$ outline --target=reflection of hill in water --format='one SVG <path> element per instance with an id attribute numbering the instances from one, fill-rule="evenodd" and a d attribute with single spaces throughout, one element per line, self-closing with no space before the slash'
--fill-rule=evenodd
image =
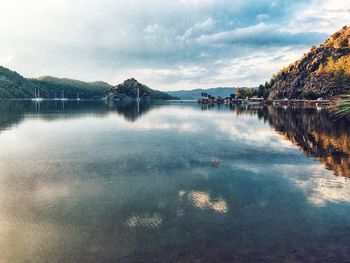
<path id="1" fill-rule="evenodd" d="M 1 102 L 0 105 L 0 131 L 8 128 L 13 125 L 15 125 L 21 122 L 24 116 L 25 109 L 23 108 L 26 107 L 22 104 L 16 103 Z"/>
<path id="2" fill-rule="evenodd" d="M 301 151 L 307 156 L 316 158 L 325 165 L 327 169 L 334 171 L 336 175 L 350 177 L 350 119 L 337 119 L 328 111 L 324 109 L 318 110 L 315 108 L 283 108 L 252 106 L 238 106 L 234 105 L 228 107 L 237 115 L 247 115 L 256 116 L 260 119 L 266 122 L 278 132 L 283 135 L 294 144 L 298 146 Z M 200 110 L 219 110 L 223 108 L 222 106 L 213 105 L 209 106 L 203 105 Z"/>
<path id="3" fill-rule="evenodd" d="M 268 107 L 261 108 L 240 107 L 233 106 L 229 109 L 237 115 L 245 114 L 254 115 L 267 122 L 278 132 L 282 134 L 289 140 L 300 148 L 306 155 L 315 157 L 329 169 L 333 170 L 338 175 L 350 177 L 350 121 L 346 120 L 336 120 L 326 111 L 307 108 L 288 108 L 288 109 Z M 26 116 L 38 116 L 46 121 L 75 118 L 85 115 L 104 116 L 112 111 L 122 116 L 128 121 L 133 122 L 151 110 L 162 106 L 162 104 L 156 104 L 151 102 L 138 104 L 134 101 L 127 102 L 106 104 L 99 102 L 64 102 L 59 101 L 43 102 L 39 104 L 31 101 L 0 101 L 0 132 L 20 123 Z M 218 110 L 227 111 L 227 106 L 216 106 L 210 107 L 202 105 L 201 110 Z M 198 109 L 196 104 L 190 106 Z"/>
<path id="4" fill-rule="evenodd" d="M 125 102 L 114 102 L 110 104 L 105 104 L 101 102 L 96 102 L 70 101 L 66 102 L 58 101 L 46 101 L 38 103 L 30 101 L 0 101 L 0 131 L 10 128 L 11 126 L 19 124 L 23 120 L 25 116 L 33 116 L 38 115 L 42 119 L 47 121 L 61 119 L 66 119 L 75 118 L 79 116 L 86 115 L 103 116 L 114 110 L 119 115 L 123 116 L 128 121 L 135 121 L 153 108 L 157 106 L 149 102 L 143 102 L 138 105 L 135 101 Z"/>
<path id="5" fill-rule="evenodd" d="M 313 156 L 318 158 L 320 162 L 325 164 L 327 168 L 332 170 L 337 174 L 343 176 L 350 176 L 350 123 L 345 120 L 334 120 L 327 111 L 317 111 L 314 109 L 305 109 L 291 110 L 275 109 L 269 108 L 268 110 L 269 122 L 276 130 L 284 135 L 295 144 L 299 146 L 304 153 L 308 156 Z"/>
<path id="6" fill-rule="evenodd" d="M 157 105 L 151 102 L 147 101 L 140 102 L 138 103 L 135 101 L 121 101 L 113 102 L 113 101 L 108 103 L 109 109 L 116 112 L 127 120 L 133 122 L 155 107 L 159 107 L 162 105 Z"/>
<path id="7" fill-rule="evenodd" d="M 350 177 L 350 122 L 344 119 L 336 120 L 332 117 L 328 111 L 324 110 L 318 110 L 311 108 L 290 108 L 286 109 L 280 108 L 266 107 L 258 109 L 249 109 L 241 110 L 241 114 L 257 114 L 259 118 L 262 118 L 266 121 L 278 132 L 284 135 L 290 141 L 294 144 L 299 146 L 302 152 L 309 156 L 315 157 L 329 169 L 334 171 L 338 175 Z"/>
<path id="8" fill-rule="evenodd" d="M 53 120 L 67 118 L 73 118 L 82 115 L 86 114 L 103 115 L 107 112 L 106 108 L 103 104 L 99 103 L 66 102 L 58 101 L 48 101 L 37 103 L 30 101 L 0 101 L 0 131 L 7 129 L 14 125 L 19 124 L 23 120 L 25 116 L 34 116 L 38 114 L 41 116 L 39 117 L 48 121 Z"/>

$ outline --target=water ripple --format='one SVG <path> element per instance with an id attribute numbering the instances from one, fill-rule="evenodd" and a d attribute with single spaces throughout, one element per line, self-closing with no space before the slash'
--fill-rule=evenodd
<path id="1" fill-rule="evenodd" d="M 159 227 L 162 223 L 163 221 L 163 217 L 158 213 L 148 214 L 150 213 L 143 213 L 145 214 L 135 215 L 134 215 L 128 218 L 127 221 L 128 226 L 131 228 L 141 227 L 146 228 L 151 228 L 155 229 Z"/>

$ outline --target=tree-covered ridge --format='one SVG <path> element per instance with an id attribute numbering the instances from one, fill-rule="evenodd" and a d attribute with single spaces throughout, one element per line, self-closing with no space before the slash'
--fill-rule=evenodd
<path id="1" fill-rule="evenodd" d="M 78 96 L 83 99 L 97 99 L 102 98 L 105 94 L 112 86 L 109 84 L 101 81 L 99 82 L 86 82 L 82 81 L 63 78 L 57 78 L 49 76 L 45 76 L 37 79 L 32 79 L 33 82 L 39 86 L 42 93 L 41 96 L 45 98 L 61 97 L 64 90 L 64 96 L 67 98 L 75 98 Z"/>
<path id="2" fill-rule="evenodd" d="M 64 97 L 74 99 L 78 96 L 83 99 L 93 99 L 102 98 L 108 90 L 112 87 L 110 84 L 103 82 L 87 82 L 69 79 L 64 79 L 47 76 L 34 79 L 29 79 L 25 78 L 16 72 L 0 66 L 0 98 L 5 99 L 28 99 L 34 97 L 35 91 L 39 91 L 40 97 L 49 98 L 59 97 L 63 96 L 64 91 Z"/>
<path id="3" fill-rule="evenodd" d="M 318 47 L 312 47 L 311 50 L 300 59 L 279 71 L 276 75 L 273 75 L 272 79 L 259 87 L 259 94 L 263 94 L 265 98 L 273 99 L 288 98 L 294 98 L 315 99 L 320 97 L 327 98 L 348 93 L 350 88 L 350 38 L 350 28 L 345 25 L 342 29 L 334 34 L 321 45 Z"/>
<path id="4" fill-rule="evenodd" d="M 154 99 L 165 100 L 174 99 L 176 98 L 160 91 L 152 89 L 138 82 L 134 79 L 130 79 L 114 87 L 108 83 L 100 81 L 92 82 L 87 82 L 63 78 L 57 78 L 49 76 L 45 76 L 33 79 L 29 79 L 25 78 L 16 72 L 0 66 L 0 99 L 29 99 L 34 97 L 36 90 L 40 95 L 40 97 L 50 99 L 63 97 L 63 92 L 65 98 L 71 99 L 75 99 L 79 96 L 82 99 L 100 99 L 108 96 L 118 98 L 129 98 L 134 99 L 137 95 L 137 89 L 139 89 L 140 99 Z"/>
<path id="5" fill-rule="evenodd" d="M 139 83 L 136 79 L 132 78 L 131 79 L 125 80 L 123 83 L 116 86 L 110 89 L 107 96 L 110 98 L 121 100 L 134 99 L 138 98 L 137 97 L 137 92 L 139 92 L 139 98 L 142 100 L 147 100 L 151 99 L 156 100 L 168 100 L 175 99 L 177 98 L 173 97 L 166 93 L 156 90 L 154 90 L 143 84 Z"/>
<path id="6" fill-rule="evenodd" d="M 34 91 L 37 88 L 39 88 L 36 84 L 31 81 L 27 79 L 26 79 L 16 72 L 8 69 L 4 67 L 0 66 L 0 98 L 28 98 L 33 97 Z"/>

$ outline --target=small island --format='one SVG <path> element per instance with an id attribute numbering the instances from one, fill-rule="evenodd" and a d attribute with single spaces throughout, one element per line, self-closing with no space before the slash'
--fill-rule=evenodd
<path id="1" fill-rule="evenodd" d="M 156 90 L 152 89 L 145 85 L 138 82 L 135 78 L 131 78 L 124 81 L 123 83 L 113 87 L 106 93 L 105 99 L 112 100 L 136 100 L 140 101 L 157 100 L 173 100 L 177 98 L 170 95 L 166 93 Z"/>

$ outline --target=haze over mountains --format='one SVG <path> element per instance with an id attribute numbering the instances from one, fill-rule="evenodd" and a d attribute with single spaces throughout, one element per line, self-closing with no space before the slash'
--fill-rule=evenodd
<path id="1" fill-rule="evenodd" d="M 201 97 L 201 93 L 207 93 L 215 97 L 224 97 L 222 98 L 229 97 L 231 93 L 236 93 L 237 88 L 235 87 L 216 87 L 218 88 L 202 89 L 185 90 L 173 91 L 168 91 L 167 93 L 172 96 L 185 100 L 196 100 Z"/>

